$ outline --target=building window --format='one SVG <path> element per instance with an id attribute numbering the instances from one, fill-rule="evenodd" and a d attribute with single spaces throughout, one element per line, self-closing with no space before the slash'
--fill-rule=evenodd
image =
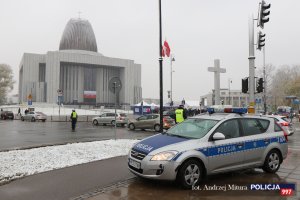
<path id="1" fill-rule="evenodd" d="M 39 82 L 45 82 L 45 76 L 46 70 L 45 67 L 46 69 L 46 64 L 44 63 L 39 63 Z"/>

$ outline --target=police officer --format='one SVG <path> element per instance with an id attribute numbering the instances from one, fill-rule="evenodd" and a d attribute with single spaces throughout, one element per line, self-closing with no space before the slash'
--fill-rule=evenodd
<path id="1" fill-rule="evenodd" d="M 185 110 L 183 105 L 181 105 L 176 109 L 175 113 L 176 117 L 176 124 L 179 123 L 183 122 L 187 117 L 186 114 L 186 110 Z"/>
<path id="2" fill-rule="evenodd" d="M 75 110 L 76 109 L 73 109 L 71 115 L 70 119 L 71 118 L 72 127 L 72 131 L 75 131 L 75 129 L 77 121 L 78 116 Z"/>

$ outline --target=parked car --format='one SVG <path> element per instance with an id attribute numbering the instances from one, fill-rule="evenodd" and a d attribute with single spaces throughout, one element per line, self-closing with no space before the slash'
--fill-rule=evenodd
<path id="1" fill-rule="evenodd" d="M 295 131 L 295 129 L 291 120 L 285 116 L 277 115 L 266 115 L 267 116 L 265 117 L 274 118 L 277 123 L 285 130 L 288 135 L 289 136 L 293 135 Z"/>
<path id="2" fill-rule="evenodd" d="M 105 125 L 109 124 L 114 125 L 115 123 L 115 113 L 106 113 L 102 114 L 98 117 L 96 117 L 92 119 L 92 123 L 95 125 L 99 125 L 100 124 Z M 127 124 L 128 119 L 127 114 L 123 113 L 117 113 L 116 116 L 116 121 L 117 125 L 125 126 L 123 125 Z"/>
<path id="3" fill-rule="evenodd" d="M 141 129 L 153 129 L 158 132 L 159 130 L 160 132 L 160 118 L 159 114 L 147 114 L 149 115 L 144 115 L 139 117 L 136 119 L 130 119 L 128 122 L 128 127 L 130 130 Z M 168 129 L 174 125 L 175 125 L 175 120 L 173 119 L 169 116 L 164 116 L 163 119 L 163 127 L 164 129 Z"/>
<path id="4" fill-rule="evenodd" d="M 14 115 L 13 112 L 9 111 L 2 111 L 1 114 L 1 119 L 5 120 L 8 119 L 12 119 L 13 120 L 14 119 Z"/>
<path id="5" fill-rule="evenodd" d="M 27 120 L 34 122 L 36 121 L 40 121 L 45 122 L 47 118 L 47 115 L 41 112 L 31 111 L 26 114 L 22 116 L 21 115 L 21 119 L 22 121 Z"/>
<path id="6" fill-rule="evenodd" d="M 164 116 L 168 116 L 175 120 L 176 118 L 175 110 L 174 109 L 172 110 L 168 110 L 163 112 L 163 114 Z"/>

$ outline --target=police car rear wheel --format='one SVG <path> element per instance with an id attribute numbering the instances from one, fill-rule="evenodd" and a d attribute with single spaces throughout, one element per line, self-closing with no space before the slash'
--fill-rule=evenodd
<path id="1" fill-rule="evenodd" d="M 194 159 L 190 159 L 192 160 L 189 160 L 183 164 L 178 172 L 178 180 L 184 189 L 189 189 L 198 184 L 202 178 L 203 174 L 203 168 L 200 162 Z"/>
<path id="2" fill-rule="evenodd" d="M 278 151 L 276 150 L 272 150 L 267 154 L 263 168 L 264 171 L 270 173 L 274 173 L 279 170 L 280 164 L 280 155 Z"/>

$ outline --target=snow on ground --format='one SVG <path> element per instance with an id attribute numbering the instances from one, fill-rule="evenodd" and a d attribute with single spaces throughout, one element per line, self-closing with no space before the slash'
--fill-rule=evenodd
<path id="1" fill-rule="evenodd" d="M 0 185 L 15 179 L 34 174 L 75 165 L 101 160 L 113 157 L 127 155 L 130 149 L 134 143 L 138 142 L 138 140 L 118 139 L 120 140 L 110 140 L 71 144 L 36 148 L 25 150 L 14 150 L 6 152 L 0 152 Z"/>
<path id="2" fill-rule="evenodd" d="M 35 111 L 42 112 L 47 115 L 50 116 L 57 116 L 59 115 L 59 111 L 60 109 L 60 115 L 70 115 L 72 111 L 73 107 L 68 107 L 62 106 L 59 108 L 59 106 L 55 104 L 46 104 L 39 103 L 41 104 L 35 104 L 29 107 L 35 107 Z M 99 115 L 105 112 L 115 112 L 114 109 L 81 109 L 77 108 L 75 109 L 78 115 Z M 21 113 L 23 114 L 26 108 L 27 110 L 28 106 L 23 104 L 21 105 L 14 105 L 10 106 L 4 105 L 6 106 L 0 106 L 3 110 L 6 110 L 11 111 L 16 114 L 18 113 L 18 109 L 20 108 L 21 109 Z M 130 110 L 117 110 L 118 113 L 125 113 L 129 114 L 130 113 L 134 113 Z"/>

